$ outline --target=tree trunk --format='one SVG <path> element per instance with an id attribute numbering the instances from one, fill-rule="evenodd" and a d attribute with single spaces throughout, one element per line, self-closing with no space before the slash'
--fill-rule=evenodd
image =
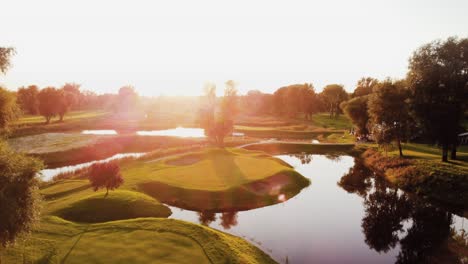
<path id="1" fill-rule="evenodd" d="M 442 149 L 442 162 L 448 162 L 448 144 L 443 144 Z"/>
<path id="2" fill-rule="evenodd" d="M 399 150 L 399 156 L 402 157 L 404 156 L 402 150 L 401 142 L 398 138 L 397 142 Z"/>
<path id="3" fill-rule="evenodd" d="M 49 124 L 50 123 L 50 119 L 52 119 L 48 116 L 44 117 L 46 118 L 46 124 Z"/>
<path id="4" fill-rule="evenodd" d="M 60 114 L 60 120 L 58 121 L 63 122 L 63 120 L 64 114 Z"/>
<path id="5" fill-rule="evenodd" d="M 107 197 L 109 192 L 109 188 L 106 188 L 106 192 L 105 197 Z"/>
<path id="6" fill-rule="evenodd" d="M 457 159 L 457 155 L 456 154 L 457 150 L 457 146 L 454 144 L 453 146 L 452 144 L 451 153 L 450 159 L 455 160 Z"/>

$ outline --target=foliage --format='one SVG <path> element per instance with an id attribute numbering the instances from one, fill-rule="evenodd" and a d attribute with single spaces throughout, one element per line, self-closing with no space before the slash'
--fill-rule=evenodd
<path id="1" fill-rule="evenodd" d="M 364 96 L 371 94 L 374 88 L 379 82 L 377 79 L 369 77 L 364 77 L 359 80 L 355 89 L 351 96 L 353 98 L 357 97 Z"/>
<path id="2" fill-rule="evenodd" d="M 16 103 L 16 99 L 13 93 L 0 87 L 0 134 L 4 134 L 8 129 L 10 124 L 19 117 L 20 111 L 19 107 Z"/>
<path id="3" fill-rule="evenodd" d="M 307 119 L 311 118 L 312 114 L 318 112 L 319 108 L 319 102 L 316 95 L 313 85 L 308 83 L 303 84 L 295 84 L 279 88 L 274 94 L 273 98 L 274 108 L 276 113 L 283 116 L 290 117 L 297 117 L 298 114 L 302 113 Z"/>
<path id="4" fill-rule="evenodd" d="M 120 88 L 117 96 L 117 100 L 116 105 L 114 105 L 115 108 L 118 113 L 125 114 L 129 114 L 134 113 L 137 109 L 137 108 L 139 101 L 139 96 L 134 87 L 129 85 Z"/>
<path id="5" fill-rule="evenodd" d="M 0 142 L 0 210 L 1 214 L 0 221 L 0 247 L 5 246 L 15 241 L 19 234 L 30 230 L 34 221 L 37 217 L 38 213 L 38 201 L 36 173 L 42 168 L 42 164 L 36 160 L 16 153 L 10 150 L 5 143 Z"/>
<path id="6" fill-rule="evenodd" d="M 350 119 L 357 128 L 356 135 L 365 137 L 369 134 L 368 127 L 369 116 L 368 111 L 368 103 L 369 95 L 362 96 L 356 97 L 348 101 L 341 103 L 341 107 L 346 116 L 350 118 Z"/>
<path id="7" fill-rule="evenodd" d="M 205 131 L 205 135 L 218 146 L 223 146 L 225 137 L 232 134 L 234 127 L 234 119 L 238 112 L 238 100 L 237 91 L 235 87 L 235 83 L 232 81 L 226 81 L 226 88 L 220 106 L 217 105 L 216 100 L 216 87 L 212 84 L 207 84 L 205 88 L 205 95 L 203 99 L 202 106 L 199 111 L 199 122 L 201 126 Z"/>
<path id="8" fill-rule="evenodd" d="M 113 190 L 117 188 L 122 185 L 124 181 L 120 172 L 120 168 L 118 163 L 114 161 L 98 163 L 93 164 L 90 168 L 88 177 L 92 187 L 94 188 L 94 192 L 101 188 L 106 188 L 106 197 L 108 194 L 109 190 Z"/>
<path id="9" fill-rule="evenodd" d="M 56 88 L 52 87 L 47 87 L 39 91 L 38 95 L 39 107 L 39 112 L 46 120 L 46 124 L 50 123 L 51 118 L 57 115 L 59 111 L 59 102 L 61 101 L 61 97 L 60 93 Z"/>
<path id="10" fill-rule="evenodd" d="M 435 41 L 425 45 L 416 50 L 410 60 L 408 79 L 411 90 L 411 105 L 421 127 L 432 142 L 436 142 L 442 146 L 442 160 L 447 162 L 448 156 L 448 148 L 452 147 L 452 159 L 456 159 L 457 135 L 462 129 L 463 116 L 468 107 L 468 56 L 465 54 L 468 49 L 468 39 L 449 38 L 444 41 Z"/>
<path id="11" fill-rule="evenodd" d="M 10 57 L 15 54 L 15 49 L 10 47 L 6 48 L 4 47 L 0 47 L 0 73 L 6 73 L 10 66 Z"/>
<path id="12" fill-rule="evenodd" d="M 394 82 L 390 80 L 385 80 L 385 81 L 377 85 L 374 89 L 373 93 L 369 96 L 368 107 L 369 119 L 373 137 L 379 145 L 385 145 L 395 141 L 399 149 L 400 156 L 403 156 L 401 144 L 401 141 L 407 139 L 409 136 L 410 125 L 412 122 L 409 112 L 408 96 L 409 96 L 408 90 L 405 86 L 403 81 Z"/>
<path id="13" fill-rule="evenodd" d="M 22 87 L 18 89 L 17 94 L 17 100 L 23 112 L 28 114 L 33 115 L 37 114 L 39 110 L 38 111 L 39 106 L 38 97 L 39 90 L 38 86 L 34 85 L 31 85 L 27 87 Z"/>
<path id="14" fill-rule="evenodd" d="M 340 104 L 348 99 L 348 95 L 344 89 L 342 85 L 335 84 L 331 84 L 326 86 L 325 86 L 323 90 L 320 94 L 320 96 L 324 103 L 326 108 L 330 115 L 330 117 L 337 117 L 341 113 Z"/>

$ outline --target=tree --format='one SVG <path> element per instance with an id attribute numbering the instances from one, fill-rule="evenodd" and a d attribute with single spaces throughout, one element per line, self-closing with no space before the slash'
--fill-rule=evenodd
<path id="1" fill-rule="evenodd" d="M 462 127 L 461 123 L 463 119 L 463 114 L 467 111 L 468 105 L 468 39 L 459 39 L 451 37 L 444 41 L 435 41 L 425 45 L 416 50 L 410 59 L 409 66 L 408 79 L 411 91 L 411 105 L 418 122 L 430 141 L 437 143 L 442 147 L 442 161 L 448 161 L 448 152 L 450 147 L 452 149 L 451 158 L 456 160 L 457 136 Z"/>
<path id="2" fill-rule="evenodd" d="M 315 91 L 313 85 L 308 83 L 303 84 L 295 84 L 279 88 L 274 94 L 274 107 L 277 113 L 277 114 L 289 117 L 295 117 L 299 114 L 302 113 L 306 119 L 311 118 L 312 114 L 318 111 L 318 106 L 319 106 Z"/>
<path id="3" fill-rule="evenodd" d="M 238 110 L 237 101 L 238 103 L 237 90 L 233 81 L 227 81 L 223 97 L 218 110 L 216 100 L 216 87 L 212 84 L 207 84 L 205 87 L 205 94 L 199 114 L 199 122 L 201 126 L 205 131 L 205 135 L 217 145 L 221 147 L 224 145 L 224 138 L 233 133 L 235 115 L 236 117 Z"/>
<path id="4" fill-rule="evenodd" d="M 31 85 L 26 88 L 27 87 L 22 87 L 18 89 L 17 94 L 17 100 L 23 112 L 27 113 L 28 114 L 34 115 L 38 113 L 39 104 L 38 99 L 39 88 L 35 85 Z"/>
<path id="5" fill-rule="evenodd" d="M 119 89 L 116 108 L 117 111 L 121 113 L 131 113 L 135 112 L 139 100 L 139 96 L 133 86 L 127 85 Z"/>
<path id="6" fill-rule="evenodd" d="M 7 147 L 6 143 L 0 142 L 0 210 L 1 214 L 0 221 L 0 247 L 13 243 L 19 234 L 29 231 L 33 222 L 37 219 L 38 213 L 38 202 L 39 198 L 38 187 L 38 182 L 36 176 L 42 167 L 42 163 L 35 159 L 14 152 Z"/>
<path id="7" fill-rule="evenodd" d="M 76 104 L 77 99 L 77 95 L 70 91 L 63 88 L 57 91 L 58 92 L 57 113 L 59 116 L 59 121 L 62 122 L 63 120 L 64 115 L 69 111 L 72 106 Z"/>
<path id="8" fill-rule="evenodd" d="M 52 117 L 56 116 L 58 114 L 61 98 L 60 92 L 55 88 L 53 87 L 48 87 L 41 90 L 40 91 L 38 95 L 39 107 L 39 112 L 46 120 L 46 124 L 49 124 Z"/>
<path id="9" fill-rule="evenodd" d="M 359 80 L 355 89 L 351 97 L 353 98 L 363 96 L 368 95 L 372 93 L 373 89 L 379 82 L 378 80 L 370 77 L 364 77 Z"/>
<path id="10" fill-rule="evenodd" d="M 331 84 L 326 86 L 320 94 L 327 110 L 330 114 L 330 117 L 338 117 L 340 113 L 341 109 L 340 110 L 340 105 L 342 102 L 347 100 L 348 96 L 342 85 L 335 84 Z"/>
<path id="11" fill-rule="evenodd" d="M 409 98 L 409 92 L 403 81 L 394 82 L 388 79 L 375 87 L 372 94 L 369 96 L 368 107 L 369 118 L 372 130 L 372 134 L 378 143 L 382 145 L 392 142 L 396 142 L 399 150 L 400 157 L 403 156 L 401 141 L 407 139 L 411 121 L 411 118 L 409 114 L 409 106 L 408 102 Z"/>
<path id="12" fill-rule="evenodd" d="M 120 168 L 117 162 L 113 161 L 112 162 L 96 163 L 91 166 L 89 171 L 88 178 L 95 192 L 101 188 L 106 188 L 106 197 L 108 194 L 109 190 L 113 190 L 117 188 L 122 185 L 124 181 L 120 172 Z"/>
<path id="13" fill-rule="evenodd" d="M 369 116 L 368 111 L 368 101 L 369 95 L 364 96 L 356 97 L 348 101 L 342 103 L 341 108 L 348 118 L 349 117 L 352 122 L 357 128 L 356 133 L 359 136 L 365 137 L 369 134 L 368 127 Z"/>
<path id="14" fill-rule="evenodd" d="M 14 120 L 18 118 L 20 114 L 20 110 L 17 104 L 16 103 L 16 99 L 13 93 L 7 90 L 0 87 L 0 134 L 2 134 L 8 131 L 9 124 Z"/>
<path id="15" fill-rule="evenodd" d="M 1 47 L 0 48 L 0 73 L 6 73 L 6 72 L 9 68 L 11 66 L 10 61 L 11 56 L 15 54 L 15 52 L 14 48 L 8 47 L 9 48 Z"/>
<path id="16" fill-rule="evenodd" d="M 80 90 L 81 85 L 80 84 L 72 83 L 66 83 L 62 88 L 62 89 L 68 96 L 72 101 L 72 103 L 70 106 L 71 109 L 76 109 L 82 106 L 84 98 L 84 97 Z"/>

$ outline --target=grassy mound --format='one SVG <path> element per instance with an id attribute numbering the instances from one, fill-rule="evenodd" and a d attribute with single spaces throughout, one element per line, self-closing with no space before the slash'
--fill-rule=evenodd
<path id="1" fill-rule="evenodd" d="M 153 198 L 141 193 L 129 191 L 111 191 L 107 197 L 101 192 L 85 197 L 70 204 L 52 213 L 65 219 L 78 222 L 85 222 L 92 223 L 143 217 L 167 217 L 171 215 L 171 210 L 167 207 L 161 204 Z"/>
<path id="2" fill-rule="evenodd" d="M 305 152 L 313 154 L 326 154 L 345 153 L 349 153 L 353 152 L 355 144 L 328 143 L 322 144 L 299 143 L 289 142 L 269 142 L 265 143 L 255 144 L 248 145 L 243 148 L 253 150 L 259 150 L 267 152 L 271 154 L 275 154 L 298 153 Z"/>
<path id="3" fill-rule="evenodd" d="M 269 156 L 262 152 L 239 149 L 229 149 L 209 148 L 203 150 L 152 162 L 138 161 L 123 170 L 123 174 L 128 188 L 136 188 L 156 198 L 162 202 L 188 209 L 205 210 L 243 210 L 256 208 L 280 202 L 285 198 L 289 198 L 297 194 L 302 189 L 310 184 L 309 180 L 292 169 L 290 165 L 279 159 Z"/>
<path id="4" fill-rule="evenodd" d="M 204 263 L 276 263 L 269 256 L 256 247 L 242 239 L 207 227 L 173 219 L 151 218 L 118 221 L 86 225 L 69 222 L 57 217 L 46 217 L 41 222 L 28 240 L 23 241 L 2 253 L 2 260 L 6 263 L 146 263 Z"/>

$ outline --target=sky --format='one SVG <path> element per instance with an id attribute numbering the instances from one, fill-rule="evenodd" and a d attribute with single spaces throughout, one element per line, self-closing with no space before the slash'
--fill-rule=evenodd
<path id="1" fill-rule="evenodd" d="M 1 0 L 2 20 L 0 30 L 0 47 L 13 46 L 17 53 L 12 59 L 12 68 L 4 75 L 0 75 L 0 84 L 12 90 L 31 84 L 60 87 L 67 82 L 79 83 L 85 89 L 101 93 L 117 92 L 123 85 L 133 85 L 140 94 L 149 96 L 170 95 L 199 95 L 206 82 L 214 82 L 221 93 L 226 80 L 235 80 L 241 95 L 252 89 L 273 93 L 277 88 L 294 83 L 312 83 L 318 92 L 327 84 L 336 83 L 344 85 L 346 90 L 352 91 L 358 79 L 367 76 L 382 79 L 386 77 L 401 78 L 406 75 L 409 57 L 420 46 L 431 41 L 451 36 L 468 37 L 468 0 L 329 0 L 325 1 L 263 0 L 196 0 L 145 1 L 93 0 L 70 1 L 56 0 Z"/>

